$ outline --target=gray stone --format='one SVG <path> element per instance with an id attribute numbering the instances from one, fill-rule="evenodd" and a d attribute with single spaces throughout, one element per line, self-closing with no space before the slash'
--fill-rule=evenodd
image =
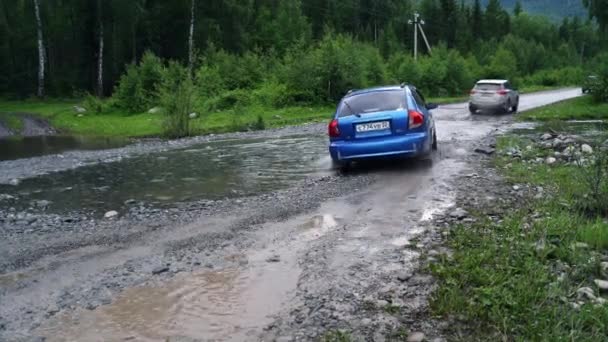
<path id="1" fill-rule="evenodd" d="M 104 218 L 108 219 L 113 218 L 117 216 L 118 216 L 119 213 L 117 211 L 111 210 L 113 211 L 109 211 L 104 214 Z"/>
<path id="2" fill-rule="evenodd" d="M 604 280 L 597 279 L 593 281 L 599 289 L 604 292 L 608 291 L 608 281 Z"/>
<path id="3" fill-rule="evenodd" d="M 557 161 L 557 159 L 553 157 L 549 157 L 545 160 L 546 164 L 551 165 L 556 163 Z"/>
<path id="4" fill-rule="evenodd" d="M 406 282 L 408 280 L 412 277 L 411 273 L 407 272 L 403 272 L 397 275 L 397 279 L 402 282 Z"/>
<path id="5" fill-rule="evenodd" d="M 274 255 L 266 259 L 267 262 L 274 263 L 280 262 L 281 260 L 279 255 Z"/>
<path id="6" fill-rule="evenodd" d="M 48 208 L 48 207 L 51 203 L 50 201 L 46 200 L 36 200 L 31 202 L 32 205 L 38 208 L 44 209 Z"/>
<path id="7" fill-rule="evenodd" d="M 589 287 L 584 287 L 580 288 L 576 291 L 579 298 L 589 299 L 590 300 L 594 300 L 596 297 L 594 291 Z"/>
<path id="8" fill-rule="evenodd" d="M 152 274 L 155 275 L 161 274 L 169 271 L 170 269 L 169 267 L 165 266 L 161 266 L 152 270 Z"/>
<path id="9" fill-rule="evenodd" d="M 581 147 L 581 151 L 584 153 L 588 154 L 592 154 L 593 153 L 593 149 L 590 145 L 586 144 L 583 144 Z"/>
<path id="10" fill-rule="evenodd" d="M 586 243 L 581 242 L 577 242 L 573 244 L 576 249 L 588 249 L 589 247 L 590 246 Z"/>
<path id="11" fill-rule="evenodd" d="M 479 147 L 474 150 L 477 153 L 485 154 L 486 155 L 490 155 L 494 154 L 496 150 L 494 148 L 488 147 Z"/>
<path id="12" fill-rule="evenodd" d="M 453 211 L 450 213 L 450 217 L 455 218 L 460 220 L 463 219 L 468 216 L 468 212 L 465 210 L 461 208 L 457 208 L 457 209 Z"/>
<path id="13" fill-rule="evenodd" d="M 160 112 L 161 110 L 161 108 L 159 107 L 154 107 L 149 110 L 148 111 L 149 114 L 156 114 Z"/>
<path id="14" fill-rule="evenodd" d="M 425 341 L 425 334 L 421 332 L 413 332 L 409 334 L 406 341 L 409 342 L 421 342 Z"/>
<path id="15" fill-rule="evenodd" d="M 548 140 L 552 139 L 554 137 L 551 134 L 547 133 L 546 133 L 541 136 L 541 140 L 545 141 Z"/>
<path id="16" fill-rule="evenodd" d="M 127 205 L 131 205 L 136 204 L 137 201 L 134 199 L 129 199 L 125 201 L 124 204 Z"/>
<path id="17" fill-rule="evenodd" d="M 564 142 L 558 138 L 553 141 L 552 146 L 554 148 L 558 148 L 564 145 Z"/>
<path id="18" fill-rule="evenodd" d="M 15 197 L 11 195 L 7 194 L 0 194 L 0 201 L 11 200 L 15 199 Z"/>
<path id="19" fill-rule="evenodd" d="M 189 116 L 190 119 L 194 119 L 198 118 L 198 114 L 194 112 L 192 113 L 190 113 Z"/>
<path id="20" fill-rule="evenodd" d="M 16 186 L 20 184 L 20 180 L 18 179 L 12 179 L 9 181 L 9 185 Z"/>
<path id="21" fill-rule="evenodd" d="M 87 109 L 83 107 L 79 106 L 73 106 L 73 108 L 75 112 L 80 114 L 88 112 L 87 111 Z"/>

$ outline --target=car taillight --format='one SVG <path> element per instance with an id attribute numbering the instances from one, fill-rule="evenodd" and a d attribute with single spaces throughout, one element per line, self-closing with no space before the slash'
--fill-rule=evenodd
<path id="1" fill-rule="evenodd" d="M 424 116 L 423 114 L 419 112 L 414 110 L 411 110 L 407 113 L 409 113 L 409 128 L 412 129 L 417 128 L 423 125 L 424 123 Z"/>
<path id="2" fill-rule="evenodd" d="M 329 123 L 328 129 L 328 133 L 330 137 L 338 137 L 340 136 L 340 132 L 338 126 L 338 121 L 336 118 Z"/>
<path id="3" fill-rule="evenodd" d="M 473 89 L 470 91 L 470 95 L 474 95 L 478 92 L 474 89 Z"/>
<path id="4" fill-rule="evenodd" d="M 507 93 L 507 90 L 499 90 L 498 89 L 497 94 L 502 96 L 507 95 L 508 91 Z"/>

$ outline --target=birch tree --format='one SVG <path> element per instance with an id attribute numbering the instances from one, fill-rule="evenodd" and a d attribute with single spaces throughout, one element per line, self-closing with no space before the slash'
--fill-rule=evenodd
<path id="1" fill-rule="evenodd" d="M 40 0 L 34 0 L 34 5 L 36 21 L 37 30 L 38 50 L 39 69 L 38 72 L 38 84 L 37 97 L 44 97 L 45 91 L 45 70 L 46 58 L 44 44 L 42 26 L 40 11 Z"/>
<path id="2" fill-rule="evenodd" d="M 103 80 L 103 73 L 104 39 L 103 11 L 102 8 L 102 0 L 97 0 L 98 10 L 98 45 L 98 56 L 97 65 L 98 69 L 97 80 L 97 93 L 98 97 L 102 98 L 104 93 Z"/>
<path id="3" fill-rule="evenodd" d="M 191 75 L 192 73 L 194 61 L 194 37 L 195 15 L 195 0 L 191 0 L 191 18 L 189 32 L 189 71 Z"/>

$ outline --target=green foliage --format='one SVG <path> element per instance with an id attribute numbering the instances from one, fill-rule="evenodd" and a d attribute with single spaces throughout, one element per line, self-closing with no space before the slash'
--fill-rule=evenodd
<path id="1" fill-rule="evenodd" d="M 602 150 L 599 144 L 595 148 L 595 153 L 588 157 L 592 162 L 592 164 L 587 164 L 580 160 L 578 161 L 579 167 L 579 171 L 577 175 L 579 179 L 583 193 L 579 193 L 575 194 L 576 205 L 583 213 L 593 217 L 600 216 L 608 217 L 608 151 Z"/>
<path id="2" fill-rule="evenodd" d="M 139 113 L 156 105 L 157 99 L 157 88 L 161 82 L 164 68 L 161 60 L 151 52 L 146 52 L 138 65 L 131 65 L 127 67 L 127 71 L 121 78 L 115 90 L 114 96 L 117 106 L 134 113 Z"/>
<path id="3" fill-rule="evenodd" d="M 166 137 L 173 138 L 185 137 L 191 134 L 190 119 L 189 114 L 193 111 L 196 88 L 192 80 L 187 74 L 187 70 L 176 63 L 171 63 L 164 73 L 162 82 L 158 88 L 159 101 L 164 115 L 164 119 L 163 130 Z"/>
<path id="4" fill-rule="evenodd" d="M 91 94 L 87 94 L 84 99 L 83 104 L 84 108 L 91 112 L 96 114 L 100 114 L 103 113 L 106 108 L 104 101 L 96 96 L 95 96 Z"/>
<path id="5" fill-rule="evenodd" d="M 517 67 L 517 61 L 515 55 L 510 51 L 506 49 L 501 47 L 496 52 L 492 58 L 491 57 L 490 63 L 485 70 L 485 78 L 508 79 L 512 79 L 517 76 L 518 72 Z"/>
<path id="6" fill-rule="evenodd" d="M 544 70 L 540 71 L 523 79 L 522 83 L 526 85 L 556 86 L 571 85 L 580 85 L 584 78 L 584 72 L 582 68 L 578 67 L 565 67 L 567 68 Z"/>
<path id="7" fill-rule="evenodd" d="M 582 229 L 579 228 L 577 237 L 579 241 L 586 243 L 593 248 L 600 250 L 608 250 L 608 224 L 601 220 L 599 220 L 593 224 L 586 226 Z"/>
<path id="8" fill-rule="evenodd" d="M 596 76 L 598 76 L 598 80 L 593 82 L 591 89 L 592 96 L 596 102 L 601 103 L 608 103 L 608 60 L 603 60 L 598 66 L 596 70 L 597 71 Z"/>
<path id="9" fill-rule="evenodd" d="M 608 103 L 596 103 L 590 96 L 586 96 L 530 110 L 518 115 L 518 119 L 528 121 L 532 120 L 539 121 L 568 120 L 590 120 L 594 119 L 605 120 L 608 118 Z"/>
<path id="10" fill-rule="evenodd" d="M 593 248 L 605 251 L 608 246 L 608 225 L 601 219 L 577 212 L 575 194 L 581 193 L 580 168 L 569 165 L 550 166 L 526 163 L 528 158 L 533 158 L 546 151 L 539 149 L 528 150 L 523 147 L 533 143 L 516 135 L 499 138 L 498 147 L 500 151 L 515 146 L 525 151 L 523 160 L 499 155 L 495 161 L 510 182 L 543 187 L 548 193 L 540 199 L 522 199 L 508 210 L 500 221 L 490 221 L 483 208 L 478 214 L 478 221 L 470 226 L 453 226 L 449 241 L 454 256 L 431 267 L 441 284 L 432 301 L 432 307 L 437 314 L 453 316 L 457 315 L 468 322 L 472 335 L 466 340 L 546 340 L 550 341 L 573 340 L 603 340 L 608 332 L 608 307 L 588 303 L 576 310 L 569 305 L 576 300 L 576 290 L 583 286 L 592 286 L 591 280 L 598 276 L 599 262 L 592 250 L 574 247 L 577 242 L 586 242 Z"/>

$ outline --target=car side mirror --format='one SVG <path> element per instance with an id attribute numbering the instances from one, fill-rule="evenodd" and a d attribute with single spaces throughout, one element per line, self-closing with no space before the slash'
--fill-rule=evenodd
<path id="1" fill-rule="evenodd" d="M 426 106 L 427 110 L 431 110 L 436 109 L 439 107 L 438 104 L 432 103 L 428 103 Z"/>

